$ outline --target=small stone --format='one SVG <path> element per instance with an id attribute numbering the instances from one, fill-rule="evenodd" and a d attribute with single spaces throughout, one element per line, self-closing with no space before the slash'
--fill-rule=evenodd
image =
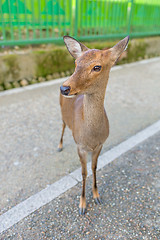
<path id="1" fill-rule="evenodd" d="M 36 147 L 32 150 L 37 151 L 38 149 L 38 147 Z"/>
<path id="2" fill-rule="evenodd" d="M 4 91 L 4 87 L 2 86 L 0 86 L 0 91 Z"/>
<path id="3" fill-rule="evenodd" d="M 14 48 L 15 50 L 19 50 L 19 46 L 15 46 Z"/>
<path id="4" fill-rule="evenodd" d="M 6 90 L 12 89 L 12 86 L 10 82 L 6 82 L 5 81 L 4 86 Z"/>
<path id="5" fill-rule="evenodd" d="M 23 87 L 28 85 L 28 81 L 25 79 L 24 79 L 20 81 L 20 85 Z"/>
<path id="6" fill-rule="evenodd" d="M 65 73 L 63 72 L 61 72 L 60 75 L 61 77 L 65 77 Z"/>
<path id="7" fill-rule="evenodd" d="M 44 82 L 45 80 L 45 78 L 43 77 L 38 77 L 38 82 Z"/>
<path id="8" fill-rule="evenodd" d="M 60 73 L 55 73 L 52 75 L 53 79 L 55 79 L 60 77 L 59 74 Z"/>
<path id="9" fill-rule="evenodd" d="M 19 162 L 17 161 L 13 163 L 15 164 L 13 165 L 18 166 L 19 164 Z"/>
<path id="10" fill-rule="evenodd" d="M 52 75 L 47 75 L 46 78 L 48 80 L 52 80 L 53 79 Z"/>
<path id="11" fill-rule="evenodd" d="M 32 84 L 38 83 L 37 82 L 37 81 L 34 77 L 30 82 Z"/>
<path id="12" fill-rule="evenodd" d="M 13 87 L 16 88 L 20 87 L 19 83 L 16 81 L 12 83 Z"/>
<path id="13" fill-rule="evenodd" d="M 70 75 L 70 71 L 66 71 L 66 76 L 69 76 Z"/>
<path id="14" fill-rule="evenodd" d="M 57 29 L 56 27 L 54 30 L 55 33 L 58 33 L 59 31 L 58 27 Z"/>

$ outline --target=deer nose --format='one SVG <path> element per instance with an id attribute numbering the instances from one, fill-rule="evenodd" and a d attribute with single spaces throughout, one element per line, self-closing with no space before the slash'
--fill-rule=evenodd
<path id="1" fill-rule="evenodd" d="M 62 95 L 66 95 L 67 96 L 68 95 L 70 91 L 70 87 L 68 86 L 62 86 L 61 85 L 60 90 L 62 94 Z"/>

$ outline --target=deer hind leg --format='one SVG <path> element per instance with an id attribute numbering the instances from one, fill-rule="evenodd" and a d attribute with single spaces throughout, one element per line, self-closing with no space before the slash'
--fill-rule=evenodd
<path id="1" fill-rule="evenodd" d="M 62 151 L 63 147 L 63 137 L 66 125 L 64 121 L 63 120 L 62 128 L 62 132 L 60 141 L 58 146 L 58 150 L 59 152 Z"/>
<path id="2" fill-rule="evenodd" d="M 87 170 L 87 152 L 84 151 L 79 148 L 78 149 L 78 156 L 79 154 L 82 170 L 82 191 L 80 199 L 79 209 L 79 213 L 80 215 L 84 215 L 86 210 L 86 203 L 85 188 L 86 184 Z"/>
<path id="3" fill-rule="evenodd" d="M 93 180 L 93 185 L 92 189 L 93 193 L 93 197 L 95 201 L 96 204 L 101 204 L 100 197 L 98 191 L 96 179 L 96 175 L 97 163 L 98 157 L 102 148 L 102 146 L 99 147 L 95 149 L 92 153 L 92 164 Z"/>

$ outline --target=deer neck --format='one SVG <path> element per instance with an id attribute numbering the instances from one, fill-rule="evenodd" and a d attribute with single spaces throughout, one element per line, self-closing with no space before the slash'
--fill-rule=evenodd
<path id="1" fill-rule="evenodd" d="M 101 84 L 101 88 L 98 90 L 97 88 L 96 92 L 95 92 L 91 94 L 85 94 L 84 97 L 83 106 L 84 120 L 85 120 L 87 125 L 90 125 L 90 127 L 93 125 L 97 125 L 101 124 L 104 119 L 105 114 L 104 109 L 104 101 L 106 88 L 106 84 L 103 89 Z"/>

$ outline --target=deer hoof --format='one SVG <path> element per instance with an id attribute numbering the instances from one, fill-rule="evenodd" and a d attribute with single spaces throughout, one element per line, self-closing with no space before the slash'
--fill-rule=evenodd
<path id="1" fill-rule="evenodd" d="M 79 215 L 85 215 L 86 209 L 87 208 L 79 208 Z"/>
<path id="2" fill-rule="evenodd" d="M 84 215 L 86 211 L 86 198 L 81 196 L 80 199 L 79 209 L 79 213 L 80 215 Z"/>
<path id="3" fill-rule="evenodd" d="M 95 198 L 94 200 L 96 204 L 100 204 L 101 206 L 102 203 L 99 197 Z"/>
<path id="4" fill-rule="evenodd" d="M 63 149 L 64 148 L 59 148 L 58 147 L 57 152 L 61 152 Z"/>

